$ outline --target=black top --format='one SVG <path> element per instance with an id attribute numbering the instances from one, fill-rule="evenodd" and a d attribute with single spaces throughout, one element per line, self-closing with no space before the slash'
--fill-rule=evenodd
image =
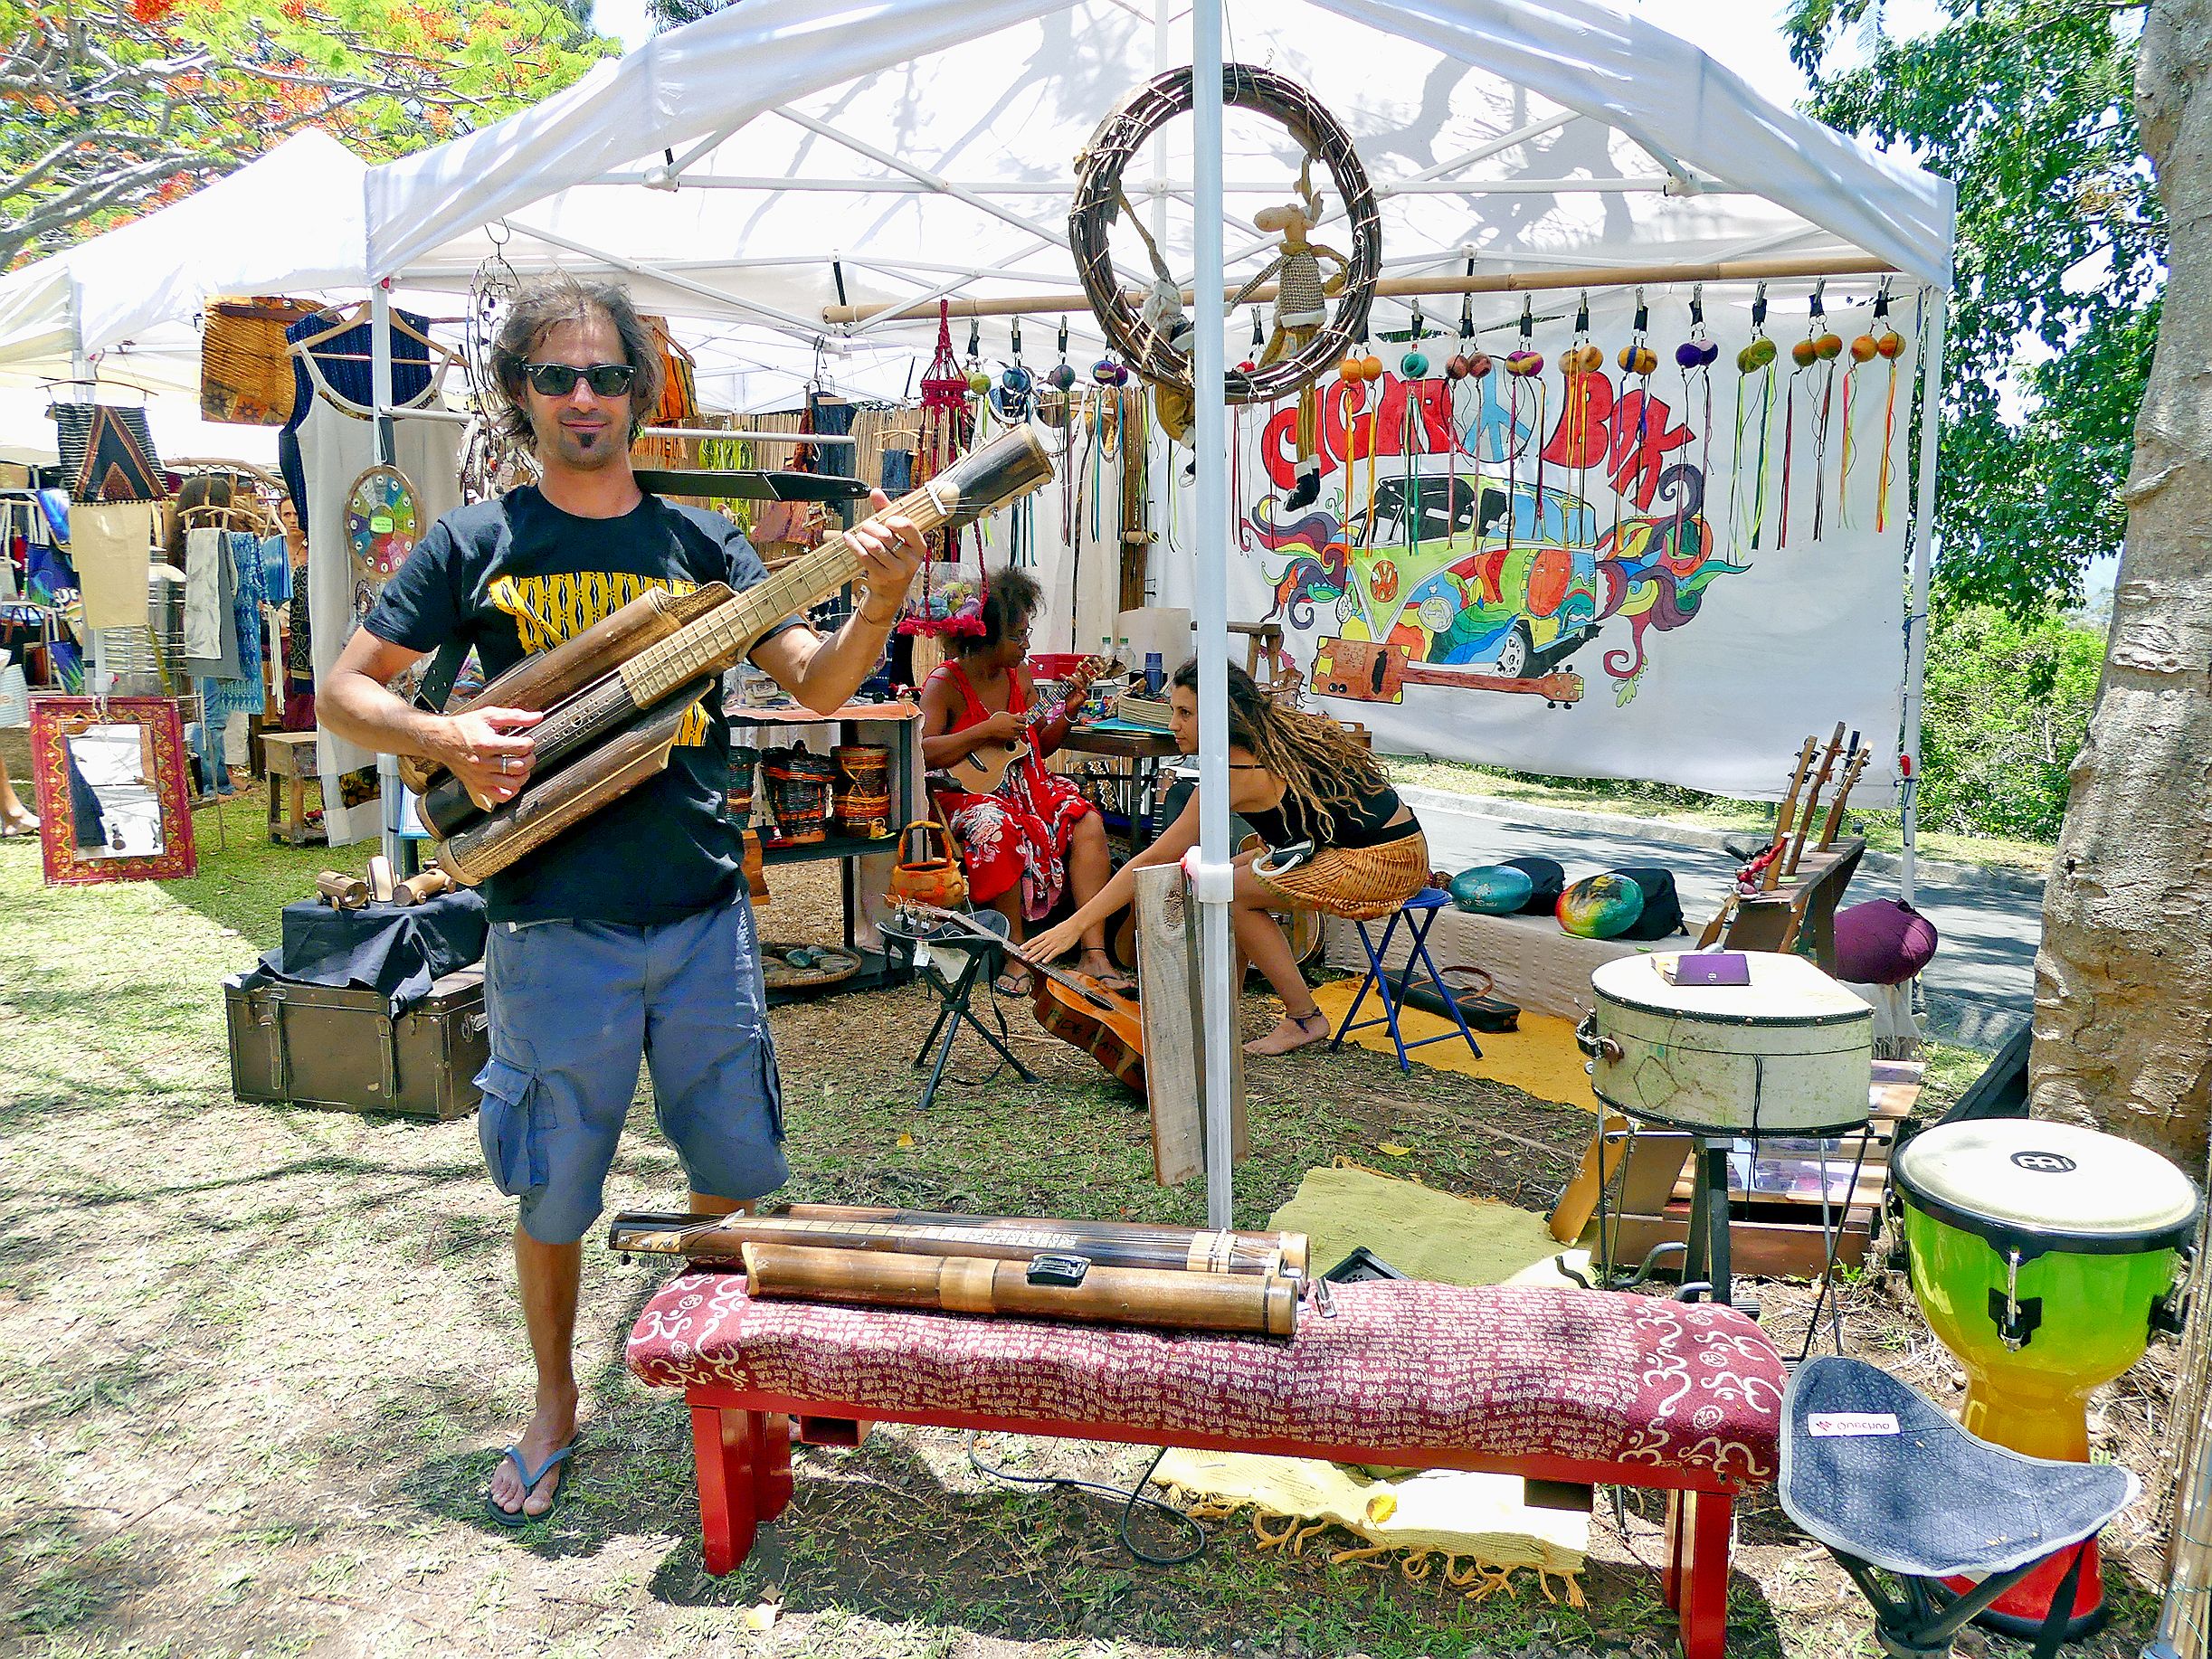
<path id="1" fill-rule="evenodd" d="M 1319 848 L 1362 848 L 1387 844 L 1420 833 L 1420 825 L 1410 812 L 1405 823 L 1390 826 L 1403 803 L 1388 784 L 1349 803 L 1331 803 L 1325 818 L 1318 825 L 1307 823 L 1305 812 L 1286 798 L 1275 808 L 1241 810 L 1241 815 L 1269 848 L 1278 848 L 1310 839 Z"/>
<path id="2" fill-rule="evenodd" d="M 742 591 L 767 574 L 742 532 L 719 516 L 646 495 L 631 512 L 612 519 L 581 518 L 555 507 L 532 485 L 491 500 L 466 506 L 442 516 L 386 584 L 364 625 L 376 637 L 414 651 L 430 651 L 456 638 L 475 645 L 487 680 L 584 630 L 652 587 L 681 595 L 717 580 Z M 736 890 L 741 860 L 737 834 L 722 815 L 729 758 L 719 683 L 683 723 L 665 772 L 488 880 L 483 886 L 491 921 L 587 920 L 646 924 L 672 921 L 728 900 Z"/>

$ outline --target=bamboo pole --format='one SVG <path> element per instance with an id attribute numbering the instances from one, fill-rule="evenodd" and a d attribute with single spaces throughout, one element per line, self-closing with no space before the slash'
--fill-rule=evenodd
<path id="1" fill-rule="evenodd" d="M 1865 254 L 1755 259 L 1660 266 L 1623 266 L 1475 275 L 1380 278 L 1374 286 L 1377 298 L 1452 296 L 1469 293 L 1505 293 L 1694 282 L 1712 283 L 1901 274 L 1886 262 Z M 953 318 L 1046 316 L 1090 309 L 1081 289 L 1060 291 L 945 301 Z M 938 306 L 892 302 L 824 307 L 821 315 L 826 326 L 845 326 L 888 317 L 892 321 L 934 321 Z M 1277 286 L 1266 283 L 1242 298 L 1246 302 L 1265 303 L 1276 299 Z M 1236 287 L 1224 285 L 1224 303 L 1239 295 Z M 1192 289 L 1182 289 L 1182 303 L 1192 304 Z M 1134 289 L 1128 292 L 1132 305 L 1144 297 Z"/>

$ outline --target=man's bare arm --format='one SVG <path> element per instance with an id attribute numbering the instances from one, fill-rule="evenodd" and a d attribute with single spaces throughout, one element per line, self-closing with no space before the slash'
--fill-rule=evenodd
<path id="1" fill-rule="evenodd" d="M 537 712 L 493 707 L 450 716 L 417 710 L 385 688 L 386 683 L 422 656 L 360 628 L 348 641 L 318 692 L 316 706 L 318 723 L 337 735 L 376 752 L 419 755 L 447 765 L 475 795 L 501 802 L 512 797 L 528 780 L 533 746 L 526 730 L 543 717 Z"/>

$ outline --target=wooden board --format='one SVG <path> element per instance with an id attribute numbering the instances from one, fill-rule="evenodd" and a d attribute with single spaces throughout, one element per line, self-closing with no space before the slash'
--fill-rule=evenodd
<path id="1" fill-rule="evenodd" d="M 1622 1267 L 1634 1266 L 1660 1243 L 1684 1242 L 1687 1235 L 1694 1171 L 1689 1163 L 1693 1138 L 1683 1132 L 1644 1130 L 1626 1143 L 1603 1140 L 1622 1123 L 1617 1116 L 1594 1138 L 1582 1164 L 1552 1214 L 1552 1235 L 1568 1243 L 1580 1237 L 1594 1209 L 1596 1164 L 1602 1147 L 1608 1180 L 1619 1173 L 1610 1226 L 1612 1258 Z M 1841 1173 L 1850 1171 L 1862 1133 L 1871 1135 L 1849 1199 L 1831 1201 L 1828 1227 L 1836 1235 L 1836 1261 L 1848 1266 L 1862 1262 L 1887 1193 L 1889 1160 L 1896 1126 L 1914 1107 L 1922 1087 L 1922 1067 L 1915 1062 L 1875 1061 L 1869 1085 L 1870 1130 L 1838 1138 L 1842 1148 L 1829 1154 L 1829 1166 Z M 1761 1193 L 1731 1198 L 1731 1254 L 1733 1271 L 1758 1277 L 1818 1274 L 1827 1259 L 1818 1198 Z M 1580 1214 L 1581 1223 L 1570 1235 L 1562 1231 Z M 1762 1150 L 1761 1159 L 1782 1154 Z"/>
<path id="2" fill-rule="evenodd" d="M 1176 865 L 1138 870 L 1135 899 L 1137 972 L 1156 1178 L 1161 1185 L 1177 1185 L 1204 1169 L 1205 1085 L 1203 1073 L 1197 905 L 1190 901 L 1183 874 Z M 1249 1156 L 1244 1104 L 1242 1045 L 1231 1042 L 1231 1089 L 1232 1160 Z"/>

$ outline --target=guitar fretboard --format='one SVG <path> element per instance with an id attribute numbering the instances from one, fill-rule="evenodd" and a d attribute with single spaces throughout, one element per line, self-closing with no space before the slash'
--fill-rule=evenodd
<path id="1" fill-rule="evenodd" d="M 735 663 L 755 642 L 785 618 L 802 613 L 844 587 L 861 568 L 859 555 L 844 532 L 831 535 L 818 549 L 737 595 L 732 601 L 630 659 L 620 672 L 638 707 L 649 707 L 702 674 Z M 906 515 L 925 536 L 940 527 L 951 515 L 926 485 L 893 503 L 885 513 Z"/>

